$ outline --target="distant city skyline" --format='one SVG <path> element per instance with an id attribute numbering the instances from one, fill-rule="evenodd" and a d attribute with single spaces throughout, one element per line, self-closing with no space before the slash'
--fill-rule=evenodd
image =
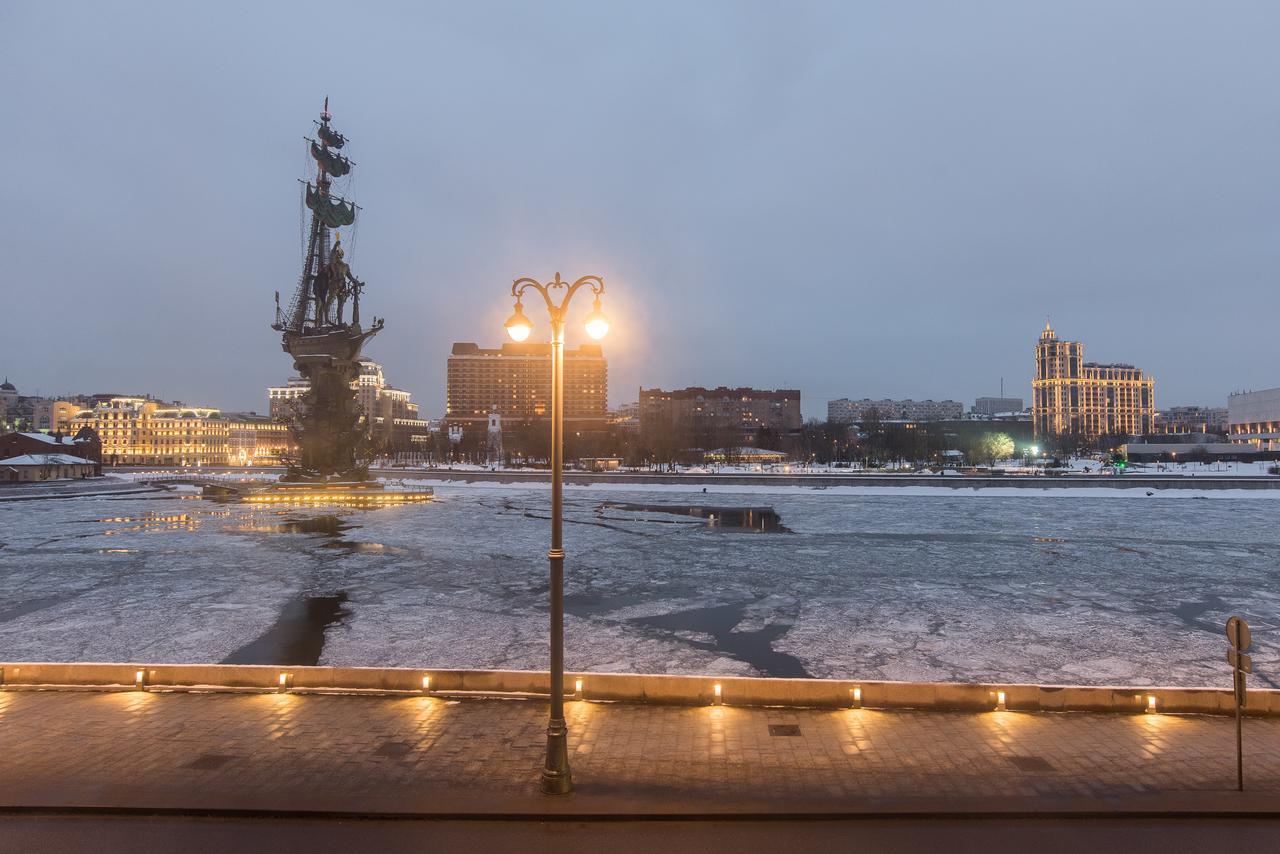
<path id="1" fill-rule="evenodd" d="M 5 269 L 0 367 L 24 394 L 143 393 L 231 410 L 265 411 L 262 390 L 293 374 L 271 325 L 273 291 L 288 295 L 299 278 L 299 185 L 305 160 L 302 137 L 326 95 L 359 169 L 353 196 L 365 208 L 347 256 L 368 286 L 363 310 L 388 319 L 369 351 L 434 419 L 444 414 L 446 364 L 453 341 L 501 346 L 513 277 L 599 273 L 608 281 L 610 406 L 635 401 L 640 386 L 800 388 L 806 417 L 823 418 L 831 398 L 959 399 L 1008 394 L 1030 400 L 1035 340 L 1046 318 L 1099 361 L 1138 363 L 1156 379 L 1156 406 L 1223 406 L 1231 390 L 1280 386 L 1274 363 L 1280 211 L 1280 117 L 1269 91 L 1280 67 L 1270 36 L 1280 24 L 1280 6 L 1151 2 L 1034 8 L 1021 4 L 651 4 L 607 12 L 569 3 L 346 10 L 332 74 L 317 74 L 314 44 L 334 30 L 323 3 L 253 7 L 253 27 L 227 7 L 9 3 L 0 12 L 0 74 L 13 83 L 4 94 L 8 202 L 0 212 Z"/>

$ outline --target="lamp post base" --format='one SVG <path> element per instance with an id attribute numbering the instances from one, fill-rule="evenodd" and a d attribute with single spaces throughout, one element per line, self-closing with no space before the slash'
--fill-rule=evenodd
<path id="1" fill-rule="evenodd" d="M 572 779 L 567 756 L 567 726 L 563 720 L 552 720 L 548 727 L 546 760 L 541 779 L 541 791 L 546 794 L 566 794 L 572 791 Z"/>

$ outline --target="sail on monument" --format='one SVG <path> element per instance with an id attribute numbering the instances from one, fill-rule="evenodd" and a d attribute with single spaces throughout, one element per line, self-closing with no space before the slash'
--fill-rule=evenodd
<path id="1" fill-rule="evenodd" d="M 326 98 L 314 138 L 309 139 L 309 150 L 315 165 L 314 180 L 305 180 L 305 203 L 311 215 L 302 273 L 288 306 L 282 310 L 277 291 L 274 329 L 282 333 L 282 348 L 294 358 L 294 367 L 311 385 L 296 414 L 294 430 L 299 452 L 281 482 L 308 483 L 369 483 L 367 446 L 362 414 L 353 385 L 359 374 L 358 360 L 365 342 L 383 328 L 383 320 L 375 317 L 367 328 L 360 323 L 360 300 L 365 284 L 355 276 L 345 256 L 340 229 L 354 224 L 359 206 L 334 192 L 334 179 L 349 175 L 354 164 L 343 152 L 348 140 L 333 128 Z"/>

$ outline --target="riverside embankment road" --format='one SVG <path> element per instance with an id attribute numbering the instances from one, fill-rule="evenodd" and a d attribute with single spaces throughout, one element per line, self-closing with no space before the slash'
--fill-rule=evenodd
<path id="1" fill-rule="evenodd" d="M 0 752 L 0 805 L 8 807 L 68 807 L 456 815 L 769 814 L 1087 812 L 1146 814 L 1187 809 L 1267 814 L 1280 805 L 1280 718 L 1247 719 L 1246 793 L 1235 792 L 1234 722 L 1230 717 L 1136 714 L 832 710 L 573 702 L 567 706 L 576 792 L 567 798 L 547 798 L 536 791 L 545 742 L 546 704 L 541 700 L 318 695 L 0 690 L 0 720 L 7 748 Z"/>
<path id="2" fill-rule="evenodd" d="M 892 850 L 982 851 L 1018 840 L 1047 852 L 1075 850 L 1086 841 L 1096 850 L 1165 851 L 1226 839 L 1265 851 L 1277 845 L 1276 809 L 1280 801 L 1280 718 L 1247 719 L 1246 793 L 1234 792 L 1234 723 L 1229 717 L 1123 714 L 782 709 L 574 702 L 567 705 L 575 793 L 550 799 L 536 790 L 543 757 L 546 705 L 539 700 L 253 694 L 0 690 L 0 813 L 0 850 L 131 850 L 180 846 L 185 850 L 329 851 L 376 846 L 383 850 L 475 850 L 479 845 L 526 850 L 584 850 L 603 843 L 617 850 L 726 850 L 827 850 L 890 845 Z"/>

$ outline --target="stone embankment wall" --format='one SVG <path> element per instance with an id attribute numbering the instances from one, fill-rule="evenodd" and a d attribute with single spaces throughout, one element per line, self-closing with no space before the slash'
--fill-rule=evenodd
<path id="1" fill-rule="evenodd" d="M 904 708 L 961 711 L 994 711 L 1001 703 L 1010 711 L 1063 711 L 1234 714 L 1232 691 L 1218 688 L 1058 686 L 1052 685 L 935 683 L 593 673 L 567 673 L 565 693 L 578 699 L 684 705 L 715 704 L 757 706 Z M 273 667 L 266 666 L 97 663 L 0 663 L 0 690 L 75 689 L 181 691 L 266 691 L 458 695 L 546 696 L 550 691 L 547 672 L 385 668 Z M 1247 715 L 1280 715 L 1280 690 L 1249 690 Z"/>
<path id="2" fill-rule="evenodd" d="M 1232 489 L 1263 490 L 1280 488 L 1280 476 L 1241 476 L 1237 477 L 1158 475 L 964 476 L 847 474 L 651 474 L 627 472 L 603 473 L 565 472 L 565 482 L 574 485 L 610 485 L 625 486 L 641 484 L 676 485 L 697 489 L 703 486 L 781 486 L 823 489 L 838 487 L 924 487 L 958 490 L 993 488 L 1057 489 L 1067 488 L 1164 490 L 1173 489 L 1213 490 Z M 549 474 L 541 471 L 471 471 L 382 469 L 374 474 L 392 479 L 421 479 L 450 482 L 549 483 Z"/>
<path id="3" fill-rule="evenodd" d="M 574 485 L 624 486 L 646 484 L 684 486 L 694 490 L 703 486 L 783 486 L 822 489 L 838 487 L 929 487 L 957 490 L 992 488 L 1058 489 L 1065 488 L 1125 489 L 1262 490 L 1280 489 L 1280 476 L 1150 475 L 1053 475 L 959 476 L 848 473 L 843 474 L 659 474 L 636 472 L 591 472 L 569 471 L 564 474 L 566 483 Z M 376 476 L 397 479 L 468 483 L 479 482 L 510 483 L 549 483 L 550 475 L 545 471 L 498 471 L 390 468 L 371 470 Z M 203 467 L 202 472 L 230 472 L 240 474 L 272 474 L 283 472 L 283 468 L 261 467 L 246 469 L 227 467 Z M 145 470 L 137 467 L 120 467 L 120 471 L 137 472 Z"/>

